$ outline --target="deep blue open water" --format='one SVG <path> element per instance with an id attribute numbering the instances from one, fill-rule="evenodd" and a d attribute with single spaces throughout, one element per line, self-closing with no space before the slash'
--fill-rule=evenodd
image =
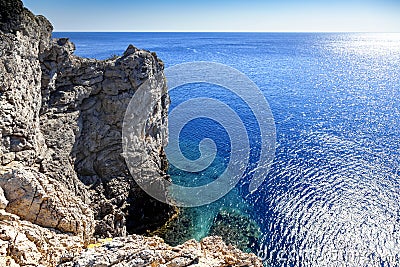
<path id="1" fill-rule="evenodd" d="M 254 251 L 265 257 L 265 263 L 271 266 L 400 266 L 400 58 L 400 34 L 280 33 L 55 33 L 54 37 L 70 37 L 77 47 L 76 55 L 101 59 L 122 53 L 130 43 L 140 48 L 156 51 L 167 67 L 184 62 L 201 61 L 212 61 L 222 63 L 235 68 L 247 75 L 261 90 L 268 101 L 276 123 L 277 143 L 274 163 L 262 186 L 253 194 L 247 193 L 246 184 L 251 177 L 245 177 L 238 187 L 215 207 L 236 206 L 251 216 L 260 226 L 262 234 Z M 182 131 L 182 148 L 185 156 L 194 160 L 199 156 L 198 143 L 205 137 L 213 139 L 218 147 L 217 157 L 209 169 L 201 173 L 186 173 L 171 166 L 170 174 L 177 183 L 198 185 L 214 179 L 223 171 L 230 154 L 229 138 L 221 125 L 206 119 L 199 119 L 188 124 Z M 260 132 L 250 109 L 223 88 L 213 88 L 194 84 L 180 87 L 171 92 L 171 109 L 191 97 L 214 97 L 237 109 L 238 114 L 246 126 L 252 150 L 248 173 L 258 159 L 260 151 Z M 200 221 L 198 239 L 207 234 L 207 219 Z M 214 209 L 206 208 L 205 213 Z"/>

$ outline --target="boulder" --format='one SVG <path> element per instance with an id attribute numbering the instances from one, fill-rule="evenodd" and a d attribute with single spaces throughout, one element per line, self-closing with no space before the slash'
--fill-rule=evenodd
<path id="1" fill-rule="evenodd" d="M 27 169 L 20 166 L 7 167 L 0 167 L 0 187 L 3 188 L 5 196 L 9 202 L 6 208 L 7 212 L 17 215 L 22 219 L 44 227 L 56 229 L 66 233 L 72 233 L 89 242 L 93 235 L 95 223 L 93 213 L 89 206 L 83 203 L 81 199 L 75 196 L 61 183 L 33 169 Z"/>

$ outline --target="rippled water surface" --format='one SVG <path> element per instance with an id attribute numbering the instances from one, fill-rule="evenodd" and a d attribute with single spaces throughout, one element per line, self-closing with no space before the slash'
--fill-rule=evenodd
<path id="1" fill-rule="evenodd" d="M 88 57 L 105 58 L 115 54 L 121 54 L 129 43 L 156 52 L 168 67 L 182 62 L 199 61 L 213 61 L 222 63 L 238 69 L 252 79 L 262 91 L 269 103 L 276 122 L 277 138 L 277 149 L 274 163 L 261 188 L 251 195 L 246 190 L 246 178 L 236 190 L 211 208 L 204 208 L 200 214 L 207 214 L 208 219 L 200 218 L 196 224 L 203 231 L 198 238 L 207 233 L 212 216 L 222 207 L 235 207 L 243 211 L 243 202 L 247 208 L 245 212 L 260 226 L 261 232 L 256 246 L 251 248 L 265 259 L 265 263 L 271 266 L 400 266 L 400 260 L 400 34 L 323 34 L 187 33 L 55 33 L 55 36 L 69 36 L 77 46 L 77 54 Z M 230 152 L 229 139 L 220 125 L 208 120 L 198 120 L 189 124 L 182 134 L 182 145 L 185 155 L 194 159 L 199 156 L 197 146 L 201 139 L 206 137 L 214 139 L 219 149 L 217 157 L 210 169 L 200 174 L 190 174 L 171 168 L 171 174 L 177 182 L 186 183 L 188 179 L 197 183 L 215 179 L 224 167 Z M 249 172 L 259 156 L 260 132 L 250 110 L 237 99 L 222 89 L 218 92 L 209 86 L 193 85 L 189 88 L 183 87 L 171 91 L 172 107 L 194 96 L 216 97 L 234 107 L 246 125 L 252 150 Z"/>

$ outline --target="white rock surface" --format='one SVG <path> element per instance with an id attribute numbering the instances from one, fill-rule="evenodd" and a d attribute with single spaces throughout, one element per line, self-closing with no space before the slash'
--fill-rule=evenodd
<path id="1" fill-rule="evenodd" d="M 4 193 L 4 192 L 1 186 L 0 187 L 0 210 L 3 209 L 5 209 L 8 204 L 8 200 L 5 198 Z"/>
<path id="2" fill-rule="evenodd" d="M 220 237 L 208 237 L 199 242 L 194 240 L 190 240 L 179 246 L 173 247 L 166 244 L 161 238 L 155 237 L 145 237 L 134 235 L 123 238 L 116 238 L 112 240 L 101 242 L 84 251 L 78 256 L 60 265 L 60 267 L 98 267 L 109 266 L 128 267 L 133 266 L 182 267 L 186 266 L 201 267 L 239 266 L 258 267 L 263 266 L 261 261 L 253 254 L 244 253 L 234 247 L 226 245 Z"/>
<path id="3" fill-rule="evenodd" d="M 91 239 L 93 234 L 95 225 L 93 213 L 89 206 L 83 203 L 81 199 L 73 195 L 64 185 L 57 181 L 44 175 L 33 169 L 29 169 L 16 165 L 11 167 L 0 167 L 0 188 L 3 188 L 6 197 L 9 202 L 6 211 L 13 214 L 17 215 L 22 219 L 44 227 L 56 229 L 66 233 L 72 233 L 80 237 L 88 243 Z"/>
<path id="4" fill-rule="evenodd" d="M 63 259 L 72 255 L 77 255 L 84 247 L 84 243 L 81 237 L 68 234 L 63 234 L 56 230 L 42 227 L 20 219 L 18 216 L 8 213 L 4 210 L 0 210 L 0 266 L 36 266 L 40 264 L 47 266 L 55 266 Z"/>

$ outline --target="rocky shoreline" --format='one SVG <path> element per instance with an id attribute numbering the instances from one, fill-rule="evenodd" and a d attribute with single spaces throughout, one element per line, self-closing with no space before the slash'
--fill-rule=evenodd
<path id="1" fill-rule="evenodd" d="M 145 124 L 135 126 L 141 134 L 136 151 L 147 155 L 148 161 L 138 161 L 137 169 L 130 173 L 122 155 L 122 127 L 125 110 L 138 87 L 150 78 L 163 73 L 163 63 L 155 54 L 130 45 L 122 56 L 102 61 L 77 57 L 73 54 L 75 47 L 68 39 L 52 39 L 52 25 L 45 17 L 34 15 L 24 7 L 20 0 L 0 0 L 0 237 L 0 266 L 224 266 L 263 266 L 255 255 L 244 253 L 230 245 L 225 245 L 220 237 L 209 237 L 199 242 L 191 240 L 172 248 L 160 238 L 136 235 L 159 229 L 176 213 L 174 207 L 156 201 L 143 192 L 135 182 L 135 178 L 170 179 L 166 174 L 168 166 L 164 152 L 167 141 L 167 115 L 169 103 L 167 88 L 149 90 L 151 113 L 140 115 L 148 117 Z M 138 106 L 138 112 L 145 109 Z"/>

